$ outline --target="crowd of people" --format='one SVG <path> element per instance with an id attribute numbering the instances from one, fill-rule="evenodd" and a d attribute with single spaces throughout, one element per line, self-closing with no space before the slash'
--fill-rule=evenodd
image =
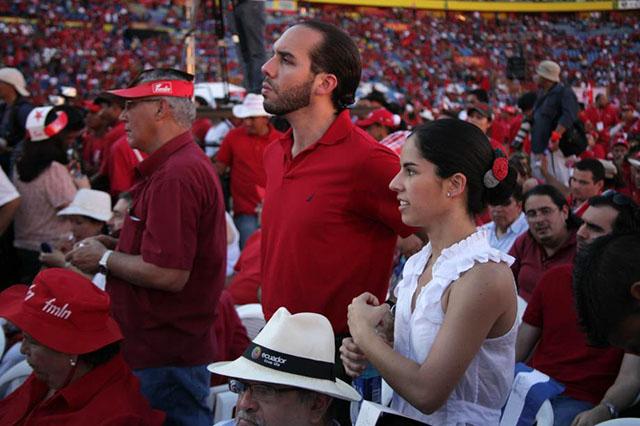
<path id="1" fill-rule="evenodd" d="M 563 67 L 563 80 L 574 86 L 602 87 L 624 102 L 638 102 L 640 30 L 634 13 L 614 12 L 585 15 L 561 14 L 492 14 L 464 13 L 436 14 L 429 11 L 398 8 L 363 8 L 312 4 L 304 7 L 306 17 L 334 23 L 354 36 L 363 55 L 363 81 L 382 83 L 400 97 L 401 103 L 411 103 L 421 107 L 442 109 L 452 104 L 464 105 L 461 95 L 476 84 L 491 92 L 492 100 L 507 105 L 515 105 L 517 95 L 529 81 L 512 82 L 506 79 L 508 58 L 521 56 L 526 62 L 526 76 L 533 75 L 535 64 L 550 55 Z M 85 98 L 102 90 L 126 84 L 139 71 L 150 66 L 168 66 L 181 63 L 185 31 L 189 26 L 186 22 L 183 8 L 174 2 L 112 2 L 108 4 L 77 1 L 39 2 L 9 2 L 0 8 L 0 16 L 24 18 L 19 20 L 0 21 L 0 31 L 4 39 L 4 65 L 18 67 L 29 77 L 30 90 L 38 103 L 46 102 L 48 95 L 58 95 L 62 86 L 80 87 Z M 216 27 L 213 12 L 215 5 L 207 2 L 198 10 L 197 41 L 197 81 L 216 81 L 222 78 Z M 290 23 L 291 15 L 277 12 L 266 15 L 266 43 L 269 47 Z M 241 54 L 230 34 L 226 39 L 229 80 L 238 84 L 242 79 Z M 145 30 L 158 30 L 137 33 L 131 30 L 139 23 L 146 23 Z M 232 30 L 237 26 L 230 14 L 224 23 Z"/>
<path id="2" fill-rule="evenodd" d="M 640 389 L 637 247 L 640 219 L 640 116 L 631 87 L 637 75 L 601 73 L 598 57 L 574 55 L 579 34 L 559 33 L 552 50 L 532 45 L 529 79 L 503 93 L 496 83 L 504 77 L 504 57 L 497 55 L 473 77 L 451 50 L 497 49 L 521 25 L 556 30 L 573 22 L 561 16 L 535 22 L 524 14 L 515 24 L 473 16 L 438 18 L 408 10 L 387 10 L 380 16 L 351 15 L 329 6 L 308 12 L 341 26 L 313 19 L 286 27 L 274 17 L 266 30 L 274 36 L 273 54 L 263 63 L 261 93 L 250 93 L 232 109 L 233 117 L 216 122 L 195 115 L 194 76 L 171 67 L 180 48 L 164 50 L 158 38 L 127 44 L 115 37 L 85 64 L 108 78 L 84 76 L 97 82 L 55 107 L 42 99 L 58 83 L 76 86 L 73 54 L 53 67 L 42 61 L 46 46 L 17 31 L 7 66 L 0 69 L 0 277 L 6 290 L 0 295 L 0 314 L 9 345 L 0 363 L 0 374 L 25 359 L 34 371 L 24 384 L 0 402 L 0 424 L 42 424 L 61 417 L 66 424 L 83 424 L 88 418 L 106 424 L 212 425 L 209 386 L 225 381 L 238 397 L 235 416 L 222 424 L 307 425 L 351 424 L 350 402 L 362 398 L 349 383 L 373 367 L 394 392 L 389 405 L 399 415 L 432 425 L 498 424 L 509 399 L 545 391 L 557 425 L 591 425 L 632 411 Z M 638 23 L 625 14 L 611 16 L 618 29 L 598 32 L 627 70 L 636 66 L 620 43 L 634 43 Z M 233 305 L 260 303 L 267 324 L 251 342 Z M 398 100 L 376 90 L 359 97 L 360 80 L 383 79 L 417 103 L 398 108 Z M 572 87 L 587 68 L 593 82 L 609 88 L 581 108 Z M 522 362 L 546 375 L 548 386 L 511 391 Z M 82 30 L 39 24 L 54 39 L 68 43 L 93 43 L 79 38 Z M 398 31 L 384 25 L 390 17 L 427 22 L 433 34 L 415 27 Z M 143 61 L 155 65 L 133 75 L 146 48 L 158 49 Z M 536 412 L 543 399 L 531 397 L 519 405 Z M 51 10 L 65 14 L 82 5 L 62 2 Z M 422 71 L 403 80 L 406 60 Z M 32 66 L 49 75 L 59 80 L 49 88 Z M 383 56 L 390 43 L 412 49 Z M 107 6 L 120 16 L 121 3 Z M 127 51 L 122 63 L 114 47 Z M 446 87 L 465 82 L 450 94 Z M 609 274 L 616 291 L 606 288 Z"/>

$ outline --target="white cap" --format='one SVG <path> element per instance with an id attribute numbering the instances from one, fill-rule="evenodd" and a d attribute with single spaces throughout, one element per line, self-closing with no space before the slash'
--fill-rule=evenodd
<path id="1" fill-rule="evenodd" d="M 112 217 L 111 204 L 111 198 L 109 194 L 102 191 L 87 189 L 79 189 L 74 199 L 70 205 L 58 212 L 58 216 L 72 215 L 76 215 L 89 217 L 98 221 L 106 222 Z"/>
<path id="2" fill-rule="evenodd" d="M 47 116 L 54 107 L 50 106 L 45 106 L 43 107 L 37 107 L 32 110 L 27 117 L 26 123 L 25 127 L 29 135 L 30 141 L 34 142 L 49 139 L 62 131 L 66 126 L 68 122 L 68 115 L 63 111 L 57 111 L 57 118 L 45 126 Z"/>
<path id="3" fill-rule="evenodd" d="M 262 95 L 250 93 L 245 98 L 242 103 L 242 104 L 234 106 L 232 111 L 234 116 L 242 119 L 252 117 L 266 116 L 267 117 L 271 115 L 265 111 L 263 105 L 264 101 L 264 97 Z"/>
<path id="4" fill-rule="evenodd" d="M 30 94 L 26 88 L 26 83 L 23 74 L 19 70 L 15 68 L 6 67 L 0 69 L 0 81 L 4 82 L 13 86 L 18 93 L 23 96 L 29 96 Z"/>

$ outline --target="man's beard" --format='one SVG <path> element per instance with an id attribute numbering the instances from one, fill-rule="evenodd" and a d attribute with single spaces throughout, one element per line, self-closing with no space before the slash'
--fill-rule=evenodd
<path id="1" fill-rule="evenodd" d="M 310 105 L 311 91 L 313 80 L 313 76 L 308 80 L 300 84 L 300 85 L 289 88 L 282 92 L 277 91 L 275 87 L 267 81 L 271 86 L 273 91 L 278 97 L 275 101 L 264 100 L 264 108 L 267 112 L 278 116 L 282 116 Z"/>

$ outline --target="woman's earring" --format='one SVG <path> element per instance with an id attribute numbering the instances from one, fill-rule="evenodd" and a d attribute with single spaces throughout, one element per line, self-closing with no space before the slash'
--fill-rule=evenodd
<path id="1" fill-rule="evenodd" d="M 447 197 L 450 198 L 451 197 L 451 193 L 449 192 L 447 192 Z"/>
<path id="2" fill-rule="evenodd" d="M 77 366 L 76 365 L 76 360 L 75 360 L 72 358 L 70 358 L 70 365 L 73 367 Z"/>

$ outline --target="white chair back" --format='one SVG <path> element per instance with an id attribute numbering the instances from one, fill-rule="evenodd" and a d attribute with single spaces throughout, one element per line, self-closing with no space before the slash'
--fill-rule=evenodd
<path id="1" fill-rule="evenodd" d="M 237 313 L 243 324 L 246 329 L 249 339 L 253 340 L 262 329 L 266 323 L 261 305 L 256 303 L 257 304 L 248 304 L 236 306 Z"/>

